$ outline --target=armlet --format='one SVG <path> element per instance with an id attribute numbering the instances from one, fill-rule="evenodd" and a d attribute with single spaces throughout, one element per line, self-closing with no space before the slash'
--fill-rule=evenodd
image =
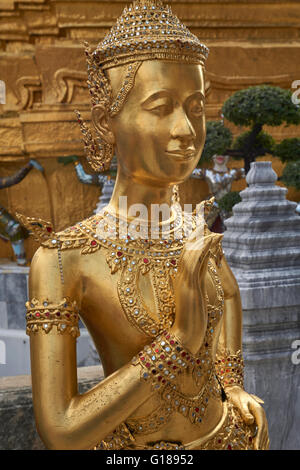
<path id="1" fill-rule="evenodd" d="M 56 328 L 57 332 L 61 334 L 68 333 L 75 337 L 81 336 L 80 335 L 78 324 L 79 320 L 79 312 L 76 303 L 65 297 L 60 303 L 53 303 L 47 300 L 47 299 L 41 302 L 35 298 L 25 303 L 27 311 L 26 316 L 26 333 L 29 335 L 37 332 L 42 331 L 46 334 L 50 332 L 53 328 Z"/>

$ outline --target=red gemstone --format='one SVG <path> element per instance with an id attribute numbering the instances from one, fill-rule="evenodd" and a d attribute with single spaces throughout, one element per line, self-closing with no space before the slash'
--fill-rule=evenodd
<path id="1" fill-rule="evenodd" d="M 200 362 L 199 358 L 196 362 L 198 365 Z"/>
<path id="2" fill-rule="evenodd" d="M 187 356 L 186 355 L 185 351 L 184 353 L 183 351 L 181 355 L 183 356 L 181 357 L 183 357 Z"/>
<path id="3" fill-rule="evenodd" d="M 172 345 L 174 345 L 174 340 L 171 340 L 170 343 Z"/>
<path id="4" fill-rule="evenodd" d="M 158 381 L 161 381 L 162 380 L 162 376 L 158 376 Z"/>
<path id="5" fill-rule="evenodd" d="M 36 317 L 40 317 L 40 313 L 38 311 L 35 315 Z"/>
<path id="6" fill-rule="evenodd" d="M 98 243 L 94 240 L 92 241 L 91 242 L 91 246 L 96 246 L 97 244 Z"/>
<path id="7" fill-rule="evenodd" d="M 147 363 L 145 364 L 147 368 L 150 368 L 151 366 L 151 364 L 149 363 Z"/>
<path id="8" fill-rule="evenodd" d="M 167 381 L 164 379 L 163 378 L 162 383 L 165 383 Z"/>
<path id="9" fill-rule="evenodd" d="M 155 349 L 155 352 L 158 353 L 159 353 L 159 349 Z"/>
<path id="10" fill-rule="evenodd" d="M 199 408 L 197 407 L 196 406 L 195 411 L 198 413 L 199 412 Z"/>
<path id="11" fill-rule="evenodd" d="M 145 361 L 145 357 L 143 357 L 139 358 L 143 361 Z"/>
<path id="12" fill-rule="evenodd" d="M 228 450 L 232 450 L 232 446 L 229 444 L 227 447 Z"/>
<path id="13" fill-rule="evenodd" d="M 177 366 L 173 366 L 173 370 L 176 370 L 177 368 Z"/>
<path id="14" fill-rule="evenodd" d="M 146 265 L 147 264 L 149 263 L 149 259 L 145 258 L 144 257 L 143 261 Z"/>
<path id="15" fill-rule="evenodd" d="M 166 357 L 162 354 L 160 357 L 162 360 Z"/>
<path id="16" fill-rule="evenodd" d="M 118 258 L 119 256 L 120 258 L 123 254 L 123 252 L 119 251 L 117 253 Z"/>
<path id="17" fill-rule="evenodd" d="M 70 314 L 68 313 L 66 313 L 66 317 L 69 318 L 70 316 Z"/>
<path id="18" fill-rule="evenodd" d="M 249 442 L 252 442 L 252 437 L 249 437 Z"/>
<path id="19" fill-rule="evenodd" d="M 176 260 L 172 259 L 174 260 L 171 260 L 171 264 L 174 265 L 176 265 Z"/>
<path id="20" fill-rule="evenodd" d="M 52 228 L 51 227 L 47 227 L 46 229 L 50 234 L 52 232 Z"/>
<path id="21" fill-rule="evenodd" d="M 168 361 L 167 363 L 168 365 L 172 365 L 172 361 Z"/>
<path id="22" fill-rule="evenodd" d="M 57 316 L 59 317 L 61 315 L 60 312 L 57 312 L 56 315 Z"/>
<path id="23" fill-rule="evenodd" d="M 219 445 L 222 441 L 221 439 L 218 439 L 218 440 Z"/>
<path id="24" fill-rule="evenodd" d="M 187 356 L 186 360 L 190 360 L 190 356 Z"/>
<path id="25" fill-rule="evenodd" d="M 45 315 L 47 317 L 49 317 L 50 313 L 51 312 L 46 312 Z"/>
<path id="26" fill-rule="evenodd" d="M 168 340 L 169 340 L 170 336 L 169 335 L 165 338 Z"/>

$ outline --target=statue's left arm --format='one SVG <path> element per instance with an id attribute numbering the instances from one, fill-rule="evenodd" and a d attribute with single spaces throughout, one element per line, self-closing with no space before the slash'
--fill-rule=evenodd
<path id="1" fill-rule="evenodd" d="M 224 293 L 224 314 L 222 328 L 220 335 L 216 361 L 216 371 L 228 398 L 239 410 L 244 420 L 247 424 L 251 424 L 255 422 L 258 428 L 257 434 L 255 440 L 255 449 L 267 449 L 269 445 L 268 430 L 267 422 L 265 412 L 261 405 L 264 402 L 254 395 L 248 394 L 244 389 L 244 381 L 243 372 L 244 366 L 242 352 L 242 308 L 239 288 L 236 280 L 223 255 L 218 270 Z"/>

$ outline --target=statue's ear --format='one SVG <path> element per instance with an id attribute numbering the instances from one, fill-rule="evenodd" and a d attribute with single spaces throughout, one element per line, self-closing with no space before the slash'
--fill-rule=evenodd
<path id="1" fill-rule="evenodd" d="M 92 108 L 92 120 L 95 127 L 101 138 L 106 142 L 111 145 L 115 144 L 115 138 L 113 133 L 110 128 L 108 121 L 108 116 L 106 107 L 102 104 L 98 104 Z"/>

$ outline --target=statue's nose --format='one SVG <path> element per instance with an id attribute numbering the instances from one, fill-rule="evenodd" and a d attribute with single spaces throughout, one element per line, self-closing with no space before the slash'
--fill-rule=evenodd
<path id="1" fill-rule="evenodd" d="M 178 139 L 182 142 L 188 145 L 192 143 L 196 139 L 196 134 L 192 124 L 189 119 L 184 110 L 178 108 L 176 111 L 176 116 L 173 127 L 171 131 L 171 135 L 173 139 Z"/>

